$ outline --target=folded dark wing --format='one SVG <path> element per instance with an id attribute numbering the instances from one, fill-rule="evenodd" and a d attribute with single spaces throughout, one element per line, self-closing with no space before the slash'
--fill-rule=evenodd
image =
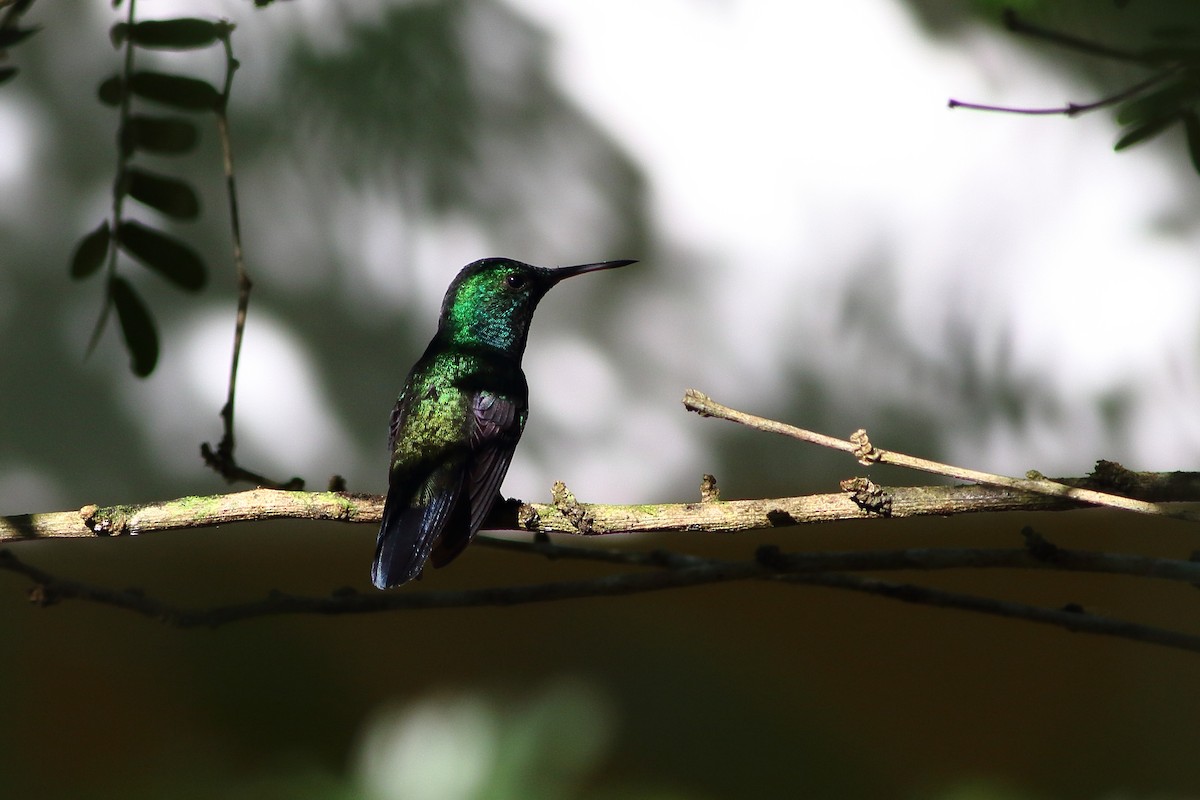
<path id="1" fill-rule="evenodd" d="M 468 470 L 467 487 L 471 507 L 470 524 L 472 535 L 481 526 L 498 494 L 524 427 L 527 411 L 510 398 L 481 391 L 475 398 L 473 406 L 475 423 L 471 438 L 472 444 Z"/>
<path id="2" fill-rule="evenodd" d="M 464 498 L 468 514 L 465 530 L 455 526 L 449 527 L 433 553 L 433 564 L 440 567 L 455 558 L 471 541 L 493 506 L 524 427 L 527 411 L 526 406 L 507 396 L 481 390 L 471 399 L 472 422 L 470 444 L 464 484 Z"/>

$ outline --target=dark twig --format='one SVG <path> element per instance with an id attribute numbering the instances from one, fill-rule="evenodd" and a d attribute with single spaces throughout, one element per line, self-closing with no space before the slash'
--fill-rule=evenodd
<path id="1" fill-rule="evenodd" d="M 614 596 L 756 577 L 767 574 L 767 568 L 755 562 L 727 565 L 715 562 L 670 571 L 611 575 L 600 578 L 520 586 L 465 590 L 359 594 L 353 589 L 338 590 L 329 597 L 298 596 L 274 591 L 264 600 L 205 609 L 183 609 L 153 599 L 136 590 L 118 591 L 81 582 L 58 578 L 18 560 L 8 549 L 0 552 L 0 569 L 23 575 L 35 583 L 30 598 L 41 605 L 51 605 L 66 599 L 78 599 L 132 611 L 177 627 L 214 627 L 256 617 L 301 614 L 353 614 L 389 611 L 514 605 L 586 597 Z"/>
<path id="2" fill-rule="evenodd" d="M 1054 609 L 954 592 L 857 576 L 836 574 L 816 574 L 817 575 L 784 576 L 777 579 L 785 582 L 847 590 L 881 596 L 909 603 L 968 611 L 1061 627 L 1073 632 L 1082 632 L 1119 638 L 1200 653 L 1200 636 L 1070 609 Z"/>
<path id="3" fill-rule="evenodd" d="M 782 553 L 770 545 L 759 550 L 757 561 L 772 569 L 789 574 L 811 574 L 832 572 L 887 571 L 938 571 L 952 569 L 1029 569 L 1116 575 L 1200 584 L 1200 562 L 1126 554 L 1054 548 L 1051 558 L 1029 547 L 1021 548 L 914 548 L 890 550 Z M 658 550 L 634 551 L 597 547 L 583 547 L 549 542 L 510 540 L 481 536 L 476 540 L 492 548 L 541 555 L 551 559 L 593 560 L 628 566 L 679 568 L 718 563 L 701 557 Z"/>
<path id="4" fill-rule="evenodd" d="M 126 610 L 181 628 L 214 627 L 257 617 L 302 614 L 338 615 L 426 609 L 516 605 L 588 597 L 615 596 L 747 579 L 764 579 L 867 593 L 916 604 L 952 608 L 1058 626 L 1068 630 L 1116 637 L 1200 653 L 1200 636 L 1072 610 L 1060 610 L 827 571 L 840 562 L 850 569 L 906 569 L 951 566 L 938 551 L 901 551 L 900 563 L 895 563 L 895 554 L 852 553 L 787 555 L 768 553 L 750 562 L 724 562 L 671 553 L 634 554 L 573 548 L 555 548 L 554 556 L 595 559 L 603 551 L 605 560 L 632 561 L 662 568 L 656 572 L 616 574 L 597 578 L 520 586 L 363 595 L 352 589 L 342 589 L 327 597 L 296 596 L 274 591 L 264 600 L 205 609 L 184 609 L 157 601 L 136 590 L 119 591 L 59 578 L 19 560 L 9 551 L 0 551 L 0 568 L 23 576 L 35 583 L 29 598 L 41 606 L 75 598 Z M 1019 566 L 1035 566 L 1039 560 L 1020 550 L 1002 552 L 1001 560 L 1026 561 Z M 551 555 L 543 541 L 521 547 L 509 541 L 504 547 Z M 971 566 L 1010 566 L 1018 564 L 985 564 L 982 557 L 970 553 Z M 1188 580 L 1200 573 L 1200 565 L 1191 564 Z M 1181 567 L 1170 567 L 1157 578 Z M 922 559 L 920 553 L 935 554 Z"/>
<path id="5" fill-rule="evenodd" d="M 1027 115 L 1063 115 L 1071 117 L 1120 103 L 1139 94 L 1157 84 L 1176 74 L 1178 69 L 1170 68 L 1154 75 L 1117 93 L 1094 102 L 1085 104 L 1070 103 L 1062 107 L 1040 108 L 1023 108 L 972 103 L 951 99 L 947 102 L 949 108 L 963 108 L 975 110 Z"/>
<path id="6" fill-rule="evenodd" d="M 1010 32 L 1049 42 L 1085 54 L 1109 59 L 1139 63 L 1143 63 L 1147 60 L 1144 55 L 1136 52 L 1113 47 L 1059 32 L 1043 28 L 1025 21 L 1013 9 L 1005 9 L 1003 13 L 1003 23 Z"/>
<path id="7" fill-rule="evenodd" d="M 289 490 L 301 490 L 305 482 L 297 476 L 281 483 L 240 466 L 235 457 L 234 415 L 237 375 L 252 284 L 245 263 L 241 236 L 232 144 L 228 114 L 228 107 L 234 73 L 240 65 L 233 53 L 231 40 L 232 24 L 224 22 L 221 37 L 226 57 L 226 67 L 224 85 L 216 111 L 218 131 L 222 149 L 224 174 L 226 182 L 230 216 L 232 247 L 238 293 L 237 308 L 227 398 L 220 412 L 223 423 L 223 435 L 215 450 L 206 442 L 201 444 L 200 451 L 206 464 L 224 477 L 228 482 L 245 481 L 258 486 Z"/>

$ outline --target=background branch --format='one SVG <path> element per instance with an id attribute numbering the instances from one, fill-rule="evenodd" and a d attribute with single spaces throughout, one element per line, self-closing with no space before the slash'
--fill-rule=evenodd
<path id="1" fill-rule="evenodd" d="M 745 413 L 716 402 L 697 390 L 689 389 L 682 400 L 686 408 L 703 416 L 720 418 L 763 431 L 780 434 L 826 447 L 851 453 L 864 465 L 875 463 L 889 464 L 987 485 L 1142 513 L 1191 521 L 1200 521 L 1200 514 L 1191 511 L 1166 509 L 1157 503 L 1113 494 L 1045 478 L 1034 472 L 1024 480 L 946 464 L 873 447 L 864 429 L 857 430 L 848 441 L 809 431 L 784 423 Z"/>
<path id="2" fill-rule="evenodd" d="M 1078 104 L 1072 102 L 1060 107 L 1040 108 L 1027 108 L 992 105 L 961 101 L 952 98 L 948 102 L 948 107 L 952 109 L 957 108 L 1025 115 L 1062 115 L 1071 117 L 1121 103 L 1172 77 L 1178 72 L 1177 68 L 1172 67 L 1128 87 L 1118 92 L 1090 103 Z"/>
<path id="3" fill-rule="evenodd" d="M 948 569 L 958 567 L 1048 568 L 1150 575 L 1192 582 L 1200 578 L 1200 564 L 1130 556 L 1060 550 L 1039 540 L 1044 550 L 930 550 L 883 551 L 874 553 L 781 554 L 771 547 L 762 548 L 754 561 L 728 562 L 657 551 L 644 553 L 564 547 L 544 541 L 514 542 L 488 541 L 495 546 L 556 558 L 582 558 L 657 567 L 658 571 L 615 574 L 589 579 L 479 589 L 360 594 L 349 587 L 326 597 L 292 595 L 274 591 L 262 600 L 203 609 L 185 609 L 156 600 L 137 590 L 115 590 L 57 577 L 17 559 L 10 550 L 0 550 L 0 569 L 20 574 L 34 582 L 30 601 L 45 607 L 71 598 L 127 610 L 180 628 L 215 627 L 258 617 L 300 614 L 342 615 L 392 611 L 516 605 L 589 597 L 615 596 L 749 579 L 772 580 L 783 584 L 819 586 L 875 595 L 909 603 L 984 613 L 1200 653 L 1200 636 L 1089 613 L 1074 605 L 1056 609 L 829 571 L 834 569 L 869 570 Z M 1047 545 L 1056 557 L 1045 558 Z"/>
<path id="4" fill-rule="evenodd" d="M 1174 43 L 1158 44 L 1136 50 L 1118 48 L 1030 24 L 1011 9 L 1004 11 L 1003 22 L 1010 32 L 1034 38 L 1077 53 L 1136 64 L 1153 71 L 1151 76 L 1091 103 L 1079 104 L 1072 102 L 1061 107 L 1043 108 L 1025 108 L 949 100 L 948 107 L 1026 115 L 1064 115 L 1070 117 L 1105 107 L 1118 106 L 1115 120 L 1124 128 L 1113 148 L 1118 151 L 1149 140 L 1176 126 L 1183 128 L 1191 162 L 1200 172 L 1200 118 L 1196 110 L 1200 97 L 1200 86 L 1195 79 L 1200 66 L 1200 48 L 1194 32 L 1189 28 L 1151 30 L 1151 38 L 1177 38 Z"/>
<path id="5" fill-rule="evenodd" d="M 232 25 L 226 22 L 221 25 L 221 40 L 225 55 L 225 77 L 222 91 L 215 109 L 230 216 L 232 251 L 238 295 L 232 351 L 226 402 L 219 413 L 223 424 L 223 435 L 215 449 L 206 442 L 200 445 L 201 456 L 206 464 L 230 482 L 243 481 L 260 486 L 292 490 L 304 489 L 304 481 L 298 477 L 280 483 L 243 467 L 237 463 L 235 456 L 235 403 L 237 376 L 252 283 L 245 265 L 236 186 L 233 151 L 228 114 L 228 106 L 231 95 L 233 76 L 240 65 L 232 51 Z"/>

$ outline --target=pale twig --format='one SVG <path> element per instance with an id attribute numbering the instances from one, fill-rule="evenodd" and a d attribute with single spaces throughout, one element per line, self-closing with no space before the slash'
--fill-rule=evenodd
<path id="1" fill-rule="evenodd" d="M 1191 511 L 1166 509 L 1159 504 L 1060 483 L 1042 477 L 1019 479 L 946 464 L 877 448 L 871 444 L 864 430 L 856 431 L 848 441 L 802 429 L 791 425 L 738 411 L 716 402 L 697 390 L 688 389 L 683 399 L 684 407 L 703 416 L 728 420 L 762 431 L 780 434 L 826 447 L 851 453 L 864 465 L 879 463 L 900 466 L 971 482 L 1054 497 L 1085 504 L 1096 505 L 1195 522 L 1200 520 L 1200 514 Z"/>

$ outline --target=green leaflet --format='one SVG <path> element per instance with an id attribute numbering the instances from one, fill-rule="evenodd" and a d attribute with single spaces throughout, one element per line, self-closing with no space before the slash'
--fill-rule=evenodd
<path id="1" fill-rule="evenodd" d="M 115 276 L 110 280 L 110 296 L 115 307 L 125 343 L 131 357 L 131 366 L 134 373 L 141 377 L 148 376 L 155 368 L 159 352 L 158 335 L 154 321 L 147 307 L 131 285 L 121 277 Z"/>
<path id="2" fill-rule="evenodd" d="M 118 241 L 122 248 L 145 266 L 157 272 L 181 288 L 191 291 L 199 291 L 206 284 L 206 269 L 199 256 L 191 248 L 174 238 L 136 222 L 122 222 L 118 230 Z"/>
<path id="3" fill-rule="evenodd" d="M 121 101 L 122 89 L 122 82 L 119 76 L 112 76 L 102 82 L 98 88 L 98 96 L 101 102 L 107 105 L 115 107 L 119 105 Z"/>
<path id="4" fill-rule="evenodd" d="M 129 85 L 130 91 L 143 98 L 184 110 L 197 111 L 217 109 L 221 99 L 220 94 L 213 86 L 202 80 L 152 71 L 138 71 L 130 77 Z"/>
<path id="5" fill-rule="evenodd" d="M 4 49 L 16 44 L 37 32 L 40 28 L 27 28 L 23 29 L 11 28 L 0 28 L 0 49 Z"/>
<path id="6" fill-rule="evenodd" d="M 135 23 L 132 27 L 126 23 L 118 23 L 112 27 L 109 34 L 115 47 L 128 40 L 139 46 L 148 48 L 182 50 L 203 48 L 214 44 L 227 32 L 228 26 L 208 20 L 193 18 L 182 18 L 178 19 L 144 21 Z"/>
<path id="7" fill-rule="evenodd" d="M 1122 125 L 1131 125 L 1169 116 L 1195 103 L 1200 96 L 1200 84 L 1194 74 L 1185 71 L 1179 79 L 1170 82 L 1153 91 L 1148 92 L 1121 105 L 1117 114 L 1117 122 Z"/>
<path id="8" fill-rule="evenodd" d="M 180 117 L 162 117 L 143 115 L 134 115 L 128 120 L 122 135 L 123 146 L 130 153 L 137 149 L 159 154 L 173 155 L 186 153 L 193 149 L 198 141 L 199 133 L 195 125 L 187 119 Z"/>
<path id="9" fill-rule="evenodd" d="M 1115 144 L 1114 149 L 1118 151 L 1154 137 L 1181 119 L 1177 114 L 1168 117 L 1153 119 L 1140 125 L 1136 125 L 1127 130 Z"/>
<path id="10" fill-rule="evenodd" d="M 200 208 L 198 198 L 194 190 L 184 181 L 157 175 L 132 166 L 126 173 L 126 190 L 131 197 L 167 215 L 177 219 L 194 219 L 199 213 Z"/>
<path id="11" fill-rule="evenodd" d="M 93 274 L 101 267 L 108 252 L 111 237 L 109 224 L 106 219 L 99 227 L 85 236 L 78 245 L 73 256 L 70 269 L 70 274 L 73 279 L 83 279 Z"/>
<path id="12" fill-rule="evenodd" d="M 1194 169 L 1200 174 L 1200 118 L 1195 111 L 1183 113 L 1182 118 L 1185 130 L 1187 145 Z"/>

